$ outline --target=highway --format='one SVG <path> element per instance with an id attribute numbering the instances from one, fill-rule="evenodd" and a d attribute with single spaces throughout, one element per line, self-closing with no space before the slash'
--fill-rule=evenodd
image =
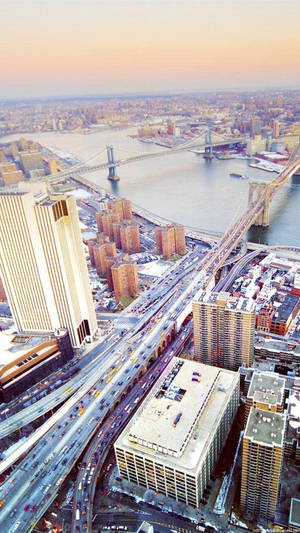
<path id="1" fill-rule="evenodd" d="M 73 521 L 72 519 L 73 532 L 76 533 L 76 527 L 80 525 L 80 528 L 90 530 L 92 522 L 94 496 L 97 480 L 107 456 L 113 443 L 134 412 L 151 388 L 171 359 L 180 352 L 183 346 L 189 339 L 192 333 L 192 323 L 189 323 L 184 329 L 176 340 L 166 350 L 162 357 L 156 360 L 152 365 L 133 387 L 131 391 L 126 394 L 114 411 L 99 429 L 90 443 L 85 453 L 82 463 L 82 467 L 78 474 L 74 491 L 73 510 Z"/>
<path id="2" fill-rule="evenodd" d="M 26 456 L 0 486 L 0 498 L 3 502 L 1 509 L 1 529 L 9 533 L 30 532 L 56 496 L 62 482 L 76 462 L 89 441 L 107 415 L 111 414 L 117 401 L 126 391 L 130 383 L 135 384 L 146 370 L 149 362 L 154 359 L 158 347 L 163 341 L 167 343 L 173 333 L 179 329 L 179 324 L 190 312 L 192 299 L 196 298 L 199 290 L 206 287 L 216 271 L 220 269 L 237 244 L 264 208 L 265 197 L 263 194 L 257 201 L 250 203 L 245 212 L 204 257 L 197 259 L 197 266 L 190 264 L 191 271 L 169 291 L 151 305 L 151 309 L 146 310 L 131 331 L 124 335 L 117 347 L 112 349 L 110 361 L 112 370 L 103 373 L 101 367 L 86 379 L 85 384 L 76 391 L 55 414 L 34 433 L 22 447 L 21 453 L 28 452 Z M 297 159 L 274 180 L 274 193 L 300 166 L 299 154 Z M 129 351 L 126 341 L 131 336 L 136 336 L 134 351 Z M 185 267 L 178 265 L 178 276 Z M 141 329 L 149 321 L 148 328 Z M 167 274 L 164 282 L 169 283 Z M 6 462 L 1 471 L 8 467 Z M 13 453 L 13 461 L 18 460 Z"/>

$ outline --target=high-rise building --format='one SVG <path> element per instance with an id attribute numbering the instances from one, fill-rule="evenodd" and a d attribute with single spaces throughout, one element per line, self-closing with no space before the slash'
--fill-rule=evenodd
<path id="1" fill-rule="evenodd" d="M 251 121 L 251 136 L 254 137 L 256 136 L 254 135 L 259 135 L 261 132 L 261 120 L 257 117 L 253 117 Z"/>
<path id="2" fill-rule="evenodd" d="M 193 301 L 194 339 L 194 351 L 195 359 L 205 363 L 233 370 L 237 370 L 241 365 L 252 366 L 254 348 L 255 318 L 255 302 L 251 299 L 241 297 L 239 298 L 231 296 L 230 293 L 220 292 L 201 291 L 198 296 L 197 300 Z"/>
<path id="3" fill-rule="evenodd" d="M 276 412 L 283 413 L 285 382 L 286 380 L 273 373 L 255 371 L 252 376 L 246 399 L 245 422 L 247 422 L 250 410 L 253 407 L 268 411 L 269 412 Z"/>
<path id="4" fill-rule="evenodd" d="M 129 253 L 135 253 L 140 252 L 140 240 L 139 225 L 137 222 L 125 221 L 120 224 L 120 238 L 122 251 Z"/>
<path id="5" fill-rule="evenodd" d="M 248 419 L 242 442 L 242 459 L 241 492 L 240 504 L 246 518 L 255 519 L 261 518 L 273 521 L 278 495 L 283 456 L 283 448 L 286 420 L 286 416 L 283 414 L 272 412 L 252 407 Z"/>
<path id="6" fill-rule="evenodd" d="M 170 362 L 136 413 L 119 436 L 114 446 L 120 476 L 135 484 L 163 494 L 176 500 L 197 508 L 222 448 L 225 443 L 239 404 L 239 377 L 238 373 L 175 357 Z"/>
<path id="7" fill-rule="evenodd" d="M 134 297 L 138 295 L 139 291 L 139 286 L 138 277 L 137 266 L 135 262 L 128 259 L 122 259 L 120 256 L 115 262 L 111 268 L 111 271 L 113 283 L 113 289 L 115 293 L 115 298 L 120 301 L 123 297 L 130 296 Z"/>
<path id="8" fill-rule="evenodd" d="M 113 242 L 108 242 L 101 244 L 97 244 L 93 249 L 95 264 L 98 274 L 101 275 L 106 276 L 107 272 L 107 258 L 117 258 L 116 244 Z"/>
<path id="9" fill-rule="evenodd" d="M 53 331 L 63 326 L 68 329 L 73 346 L 80 346 L 84 340 L 91 337 L 95 334 L 97 326 L 79 223 L 75 197 L 64 195 L 49 195 L 45 192 L 35 195 L 31 192 L 20 191 L 12 193 L 0 192 L 0 273 L 11 310 L 19 332 Z"/>
<path id="10" fill-rule="evenodd" d="M 182 254 L 186 253 L 185 238 L 185 230 L 183 226 L 179 225 L 170 225 L 163 227 L 157 227 L 155 230 L 157 253 L 162 254 L 165 259 L 169 259 L 172 255 L 177 254 L 183 255 Z"/>
<path id="11" fill-rule="evenodd" d="M 120 220 L 125 220 L 123 219 L 130 220 L 132 217 L 132 211 L 131 204 L 130 200 L 116 198 L 111 200 L 108 203 L 108 210 L 114 213 L 118 213 L 120 216 Z"/>
<path id="12" fill-rule="evenodd" d="M 8 186 L 19 182 L 24 180 L 24 176 L 22 171 L 17 169 L 15 164 L 13 163 L 7 162 L 3 162 L 1 163 L 0 164 L 0 174 L 1 182 L 2 180 L 4 186 Z"/>
<path id="13" fill-rule="evenodd" d="M 22 165 L 25 172 L 29 172 L 31 170 L 39 169 L 43 169 L 43 164 L 42 153 L 38 151 L 26 152 L 28 151 L 20 151 L 19 154 L 20 160 Z"/>
<path id="14" fill-rule="evenodd" d="M 89 240 L 87 244 L 88 244 L 88 248 L 91 265 L 91 266 L 95 267 L 94 247 L 97 245 L 96 241 L 91 239 L 92 240 Z"/>
<path id="15" fill-rule="evenodd" d="M 185 230 L 184 226 L 176 224 L 174 227 L 175 248 L 175 252 L 180 255 L 184 255 L 186 252 L 185 231 Z"/>
<path id="16" fill-rule="evenodd" d="M 278 138 L 280 133 L 280 125 L 279 121 L 275 119 L 273 123 L 273 138 Z"/>

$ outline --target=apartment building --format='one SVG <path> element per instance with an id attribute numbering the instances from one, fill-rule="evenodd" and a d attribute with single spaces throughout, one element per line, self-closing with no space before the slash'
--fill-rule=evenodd
<path id="1" fill-rule="evenodd" d="M 251 299 L 241 297 L 237 298 L 232 296 L 226 292 L 212 292 L 202 290 L 198 295 L 197 300 L 193 301 L 194 341 L 194 355 L 196 360 L 209 364 L 233 370 L 237 370 L 242 365 L 251 366 L 253 359 L 254 343 L 255 321 L 255 302 Z"/>
<path id="2" fill-rule="evenodd" d="M 242 442 L 242 462 L 241 485 L 241 493 L 240 504 L 246 518 L 253 520 L 260 518 L 272 521 L 274 517 L 278 495 L 284 448 L 284 438 L 286 422 L 286 416 L 280 413 L 272 412 L 252 407 L 248 419 Z"/>

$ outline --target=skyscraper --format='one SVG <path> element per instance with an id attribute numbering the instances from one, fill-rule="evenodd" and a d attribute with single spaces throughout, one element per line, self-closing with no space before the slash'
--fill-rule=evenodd
<path id="1" fill-rule="evenodd" d="M 175 254 L 181 254 L 181 255 L 186 253 L 185 236 L 185 230 L 183 226 L 179 225 L 169 225 L 164 227 L 158 227 L 155 229 L 156 243 L 157 250 L 160 255 L 161 253 L 166 260 Z"/>
<path id="2" fill-rule="evenodd" d="M 194 352 L 196 360 L 209 364 L 233 370 L 237 370 L 242 365 L 251 366 L 253 360 L 254 344 L 255 318 L 255 305 L 252 299 L 242 298 L 244 297 L 236 298 L 225 292 L 219 292 L 201 291 L 197 299 L 193 303 L 194 337 Z"/>
<path id="3" fill-rule="evenodd" d="M 256 519 L 260 517 L 269 520 L 273 521 L 278 494 L 283 455 L 283 447 L 286 419 L 286 415 L 254 408 L 251 408 L 243 439 L 242 462 L 241 489 L 241 507 L 247 518 Z"/>
<path id="4" fill-rule="evenodd" d="M 73 346 L 80 346 L 85 339 L 94 335 L 97 325 L 89 282 L 89 277 L 83 247 L 75 198 L 67 195 L 49 195 L 45 193 L 33 194 L 33 192 L 18 191 L 0 193 L 0 273 L 15 322 L 20 332 L 52 331 L 63 326 L 68 329 Z"/>

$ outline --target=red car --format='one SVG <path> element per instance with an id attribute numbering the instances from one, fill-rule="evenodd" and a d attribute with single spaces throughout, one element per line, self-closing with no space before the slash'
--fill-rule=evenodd
<path id="1" fill-rule="evenodd" d="M 32 513 L 37 509 L 37 504 L 34 504 L 30 510 L 31 514 Z"/>
<path id="2" fill-rule="evenodd" d="M 24 507 L 24 511 L 28 511 L 29 507 L 30 509 L 30 504 L 26 504 Z"/>

